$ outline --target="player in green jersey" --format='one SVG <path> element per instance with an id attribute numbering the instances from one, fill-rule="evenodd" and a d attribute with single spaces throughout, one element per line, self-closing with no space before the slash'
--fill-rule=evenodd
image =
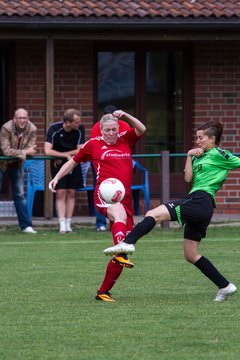
<path id="1" fill-rule="evenodd" d="M 201 239 L 205 237 L 207 228 L 211 220 L 215 203 L 215 195 L 226 179 L 229 171 L 240 166 L 240 159 L 229 152 L 218 147 L 221 140 L 223 127 L 221 123 L 212 121 L 204 124 L 197 129 L 196 136 L 196 147 L 188 151 L 185 166 L 185 181 L 189 183 L 192 182 L 192 187 L 187 197 L 183 199 L 163 204 L 147 212 L 143 221 L 137 224 L 131 233 L 129 233 L 124 241 L 110 248 L 104 250 L 105 255 L 110 255 L 120 253 L 133 253 L 135 250 L 135 244 L 139 238 L 148 233 L 153 229 L 156 224 L 160 224 L 165 221 L 178 221 L 181 225 L 185 225 L 184 232 L 184 256 L 186 260 L 194 265 L 219 288 L 218 292 L 214 300 L 219 302 L 225 300 L 237 291 L 236 286 L 227 280 L 216 268 L 210 261 L 199 253 L 199 246 Z"/>

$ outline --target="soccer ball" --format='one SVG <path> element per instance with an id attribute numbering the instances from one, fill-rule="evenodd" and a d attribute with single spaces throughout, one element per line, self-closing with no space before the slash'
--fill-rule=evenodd
<path id="1" fill-rule="evenodd" d="M 110 204 L 114 204 L 119 202 L 124 198 L 125 194 L 125 190 L 124 186 L 121 181 L 115 178 L 108 178 L 103 181 L 100 185 L 99 190 L 100 196 L 106 203 Z"/>

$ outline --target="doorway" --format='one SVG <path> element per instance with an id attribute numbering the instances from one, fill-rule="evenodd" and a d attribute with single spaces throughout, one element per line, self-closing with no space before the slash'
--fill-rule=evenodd
<path id="1" fill-rule="evenodd" d="M 177 198 L 185 194 L 187 189 L 183 177 L 185 158 L 176 154 L 183 154 L 189 146 L 191 135 L 191 109 L 190 105 L 191 87 L 190 54 L 189 49 L 179 47 L 175 48 L 151 49 L 144 46 L 140 49 L 133 49 L 119 52 L 113 49 L 105 51 L 101 49 L 97 53 L 97 107 L 98 119 L 102 116 L 104 106 L 111 104 L 137 117 L 146 124 L 147 131 L 140 145 L 134 149 L 134 153 L 145 154 L 160 154 L 162 150 L 169 150 L 172 155 L 170 159 L 170 198 Z M 150 157 L 139 160 L 149 170 L 150 184 L 150 194 L 153 199 L 161 197 L 160 191 L 161 187 L 161 159 L 156 157 Z"/>

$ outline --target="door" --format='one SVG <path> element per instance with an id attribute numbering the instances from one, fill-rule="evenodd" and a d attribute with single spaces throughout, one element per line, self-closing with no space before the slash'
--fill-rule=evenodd
<path id="1" fill-rule="evenodd" d="M 0 127 L 7 121 L 10 119 L 9 114 L 11 110 L 9 101 L 10 97 L 10 69 L 12 66 L 11 60 L 14 56 L 11 56 L 11 50 L 10 46 L 2 45 L 2 47 L 0 43 Z M 5 200 L 9 198 L 9 186 L 8 182 L 5 177 L 1 188 L 1 183 L 0 185 L 0 201 Z"/>
<path id="2" fill-rule="evenodd" d="M 142 46 L 140 50 L 133 47 L 128 51 L 102 50 L 97 52 L 97 70 L 98 74 L 97 95 L 97 105 L 98 119 L 102 116 L 104 107 L 109 104 L 115 105 L 116 107 L 136 116 L 147 125 L 147 133 L 141 142 L 141 146 L 137 145 L 135 153 L 159 155 L 162 150 L 169 150 L 171 154 L 170 163 L 170 194 L 171 198 L 179 197 L 186 193 L 186 188 L 183 177 L 183 171 L 185 159 L 181 154 L 188 148 L 191 135 L 191 127 L 190 122 L 191 116 L 189 103 L 191 91 L 191 77 L 189 65 L 189 53 L 184 49 L 179 48 L 163 49 L 152 49 Z M 161 161 L 159 157 L 151 157 L 138 160 L 149 170 L 150 182 L 150 194 L 152 198 L 159 198 L 161 186 Z"/>

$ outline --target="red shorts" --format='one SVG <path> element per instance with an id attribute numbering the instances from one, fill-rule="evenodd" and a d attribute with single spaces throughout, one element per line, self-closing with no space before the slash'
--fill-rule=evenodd
<path id="1" fill-rule="evenodd" d="M 127 219 L 126 228 L 127 232 L 132 231 L 134 223 L 133 220 L 133 213 L 132 198 L 131 193 L 126 193 L 124 197 L 124 198 L 121 202 L 122 206 L 123 205 L 127 215 Z M 109 205 L 105 203 L 101 200 L 99 196 L 98 191 L 99 186 L 96 186 L 94 193 L 94 204 L 98 212 L 102 214 L 107 218 L 108 218 L 107 213 L 107 209 Z M 110 229 L 113 223 L 110 220 Z"/>

